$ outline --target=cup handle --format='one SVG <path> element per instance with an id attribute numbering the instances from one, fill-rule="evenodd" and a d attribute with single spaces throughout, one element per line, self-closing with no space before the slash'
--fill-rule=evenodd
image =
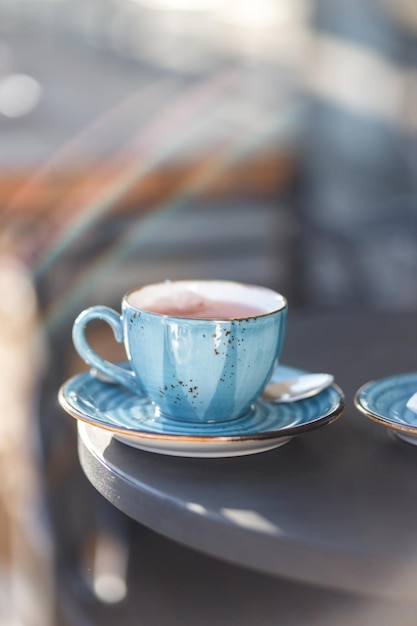
<path id="1" fill-rule="evenodd" d="M 86 328 L 88 323 L 93 320 L 101 320 L 109 324 L 113 331 L 115 338 L 118 343 L 122 343 L 124 339 L 123 324 L 122 318 L 116 311 L 109 307 L 100 305 L 91 307 L 86 309 L 79 314 L 74 323 L 72 331 L 73 342 L 76 350 L 83 360 L 89 365 L 112 380 L 128 388 L 136 393 L 143 394 L 136 377 L 133 371 L 125 369 L 108 361 L 95 352 L 90 345 L 86 337 Z"/>

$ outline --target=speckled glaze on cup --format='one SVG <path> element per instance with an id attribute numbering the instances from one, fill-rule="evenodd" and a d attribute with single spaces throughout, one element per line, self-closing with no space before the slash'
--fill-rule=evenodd
<path id="1" fill-rule="evenodd" d="M 162 415 L 173 419 L 197 423 L 218 422 L 235 419 L 247 413 L 264 388 L 277 364 L 283 345 L 288 309 L 285 296 L 266 288 L 229 281 L 167 281 L 130 291 L 123 297 L 121 315 L 107 306 L 96 306 L 85 310 L 77 318 L 73 327 L 73 341 L 78 352 L 85 362 L 113 381 L 127 387 L 138 395 L 138 401 L 149 401 L 155 403 L 155 416 Z M 209 299 L 251 305 L 259 309 L 262 313 L 246 318 L 220 319 L 206 319 L 175 317 L 151 312 L 145 309 L 156 299 L 168 297 L 185 289 Z M 112 327 L 116 340 L 124 343 L 131 371 L 102 359 L 89 345 L 85 335 L 86 326 L 91 319 L 101 319 Z"/>

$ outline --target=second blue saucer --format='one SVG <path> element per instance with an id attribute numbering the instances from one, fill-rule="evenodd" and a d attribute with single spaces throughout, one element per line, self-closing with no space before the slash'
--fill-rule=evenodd
<path id="1" fill-rule="evenodd" d="M 357 392 L 354 400 L 356 408 L 367 417 L 393 431 L 397 436 L 413 445 L 417 445 L 417 415 L 406 406 L 409 399 L 417 390 L 417 373 L 406 373 L 385 378 L 375 381 L 371 381 L 362 386 Z"/>

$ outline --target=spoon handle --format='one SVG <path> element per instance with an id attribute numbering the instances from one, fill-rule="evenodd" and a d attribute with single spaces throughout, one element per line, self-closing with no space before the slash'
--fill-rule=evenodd
<path id="1" fill-rule="evenodd" d="M 412 411 L 417 414 L 417 392 L 416 392 L 409 398 L 406 404 L 406 407 Z"/>
<path id="2" fill-rule="evenodd" d="M 290 379 L 274 381 L 265 388 L 262 394 L 262 398 L 269 402 L 275 403 L 292 402 L 311 397 L 318 394 L 333 383 L 334 378 L 331 374 L 318 373 L 316 374 L 312 373 L 310 374 L 303 374 Z"/>

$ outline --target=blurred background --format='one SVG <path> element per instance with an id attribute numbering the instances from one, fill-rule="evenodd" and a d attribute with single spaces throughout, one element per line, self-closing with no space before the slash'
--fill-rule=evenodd
<path id="1" fill-rule="evenodd" d="M 0 0 L 0 350 L 2 419 L 0 425 L 0 626 L 115 623 L 107 605 L 128 606 L 128 557 L 133 531 L 129 522 L 93 493 L 77 465 L 75 424 L 57 407 L 56 392 L 65 378 L 86 367 L 75 356 L 70 337 L 73 318 L 87 305 L 103 303 L 116 307 L 129 287 L 169 278 L 226 278 L 267 285 L 287 294 L 291 312 L 355 310 L 417 310 L 417 6 L 414 0 L 215 0 Z M 123 358 L 105 328 L 96 328 L 94 340 L 104 355 Z M 127 608 L 123 623 L 131 624 Z"/>

